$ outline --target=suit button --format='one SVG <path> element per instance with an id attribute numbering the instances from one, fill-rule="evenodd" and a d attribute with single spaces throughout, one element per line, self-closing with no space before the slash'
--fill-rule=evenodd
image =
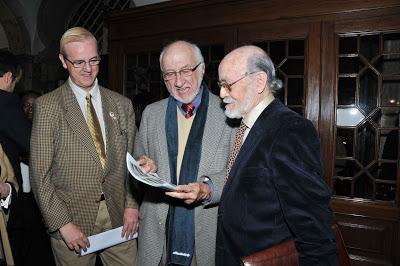
<path id="1" fill-rule="evenodd" d="M 163 222 L 159 221 L 159 225 L 162 225 L 162 223 Z"/>

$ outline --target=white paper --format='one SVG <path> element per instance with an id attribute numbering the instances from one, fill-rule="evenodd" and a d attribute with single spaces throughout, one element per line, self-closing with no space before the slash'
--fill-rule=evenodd
<path id="1" fill-rule="evenodd" d="M 127 152 L 126 159 L 127 167 L 130 173 L 133 177 L 139 181 L 151 186 L 171 191 L 175 191 L 176 189 L 176 185 L 167 182 L 162 179 L 155 173 L 144 173 L 141 169 L 137 161 L 128 153 Z"/>
<path id="2" fill-rule="evenodd" d="M 138 237 L 136 232 L 132 237 L 131 237 L 127 239 L 125 237 L 121 237 L 122 230 L 122 226 L 117 228 L 113 229 L 94 235 L 88 237 L 90 245 L 91 246 L 87 248 L 87 251 L 84 251 L 81 247 L 79 255 L 82 256 L 113 246 L 133 239 Z"/>
<path id="3" fill-rule="evenodd" d="M 22 185 L 22 189 L 24 193 L 29 193 L 31 190 L 29 175 L 29 168 L 26 164 L 21 162 L 20 164 L 22 179 L 23 183 Z"/>

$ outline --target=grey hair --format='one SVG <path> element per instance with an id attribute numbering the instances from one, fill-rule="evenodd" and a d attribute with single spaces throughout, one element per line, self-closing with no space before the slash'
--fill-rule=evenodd
<path id="1" fill-rule="evenodd" d="M 187 41 L 181 40 L 177 40 L 179 41 L 175 41 L 165 46 L 164 47 L 160 54 L 159 60 L 160 66 L 161 71 L 163 71 L 162 61 L 166 50 L 172 45 L 179 42 L 183 43 L 191 47 L 193 50 L 195 54 L 196 64 L 201 63 L 199 62 L 204 62 L 204 58 L 199 47 L 195 44 L 191 43 Z"/>
<path id="2" fill-rule="evenodd" d="M 276 77 L 275 68 L 273 63 L 269 56 L 264 52 L 262 53 L 255 53 L 248 58 L 247 65 L 248 71 L 251 72 L 261 71 L 266 73 L 267 75 L 268 80 L 268 84 L 270 91 L 274 94 L 282 88 L 283 84 L 281 80 Z"/>

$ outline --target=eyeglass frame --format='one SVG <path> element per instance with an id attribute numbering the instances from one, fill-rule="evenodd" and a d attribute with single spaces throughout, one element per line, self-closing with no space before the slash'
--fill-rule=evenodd
<path id="1" fill-rule="evenodd" d="M 87 64 L 89 64 L 91 66 L 96 66 L 100 64 L 101 59 L 100 57 L 96 57 L 92 58 L 87 61 L 83 60 L 80 60 L 72 61 L 69 59 L 64 55 L 63 54 L 63 58 L 67 61 L 72 64 L 74 68 L 82 68 Z M 97 59 L 94 59 L 95 58 Z M 78 64 L 80 65 L 77 65 Z"/>
<path id="2" fill-rule="evenodd" d="M 178 71 L 172 71 L 162 72 L 162 77 L 164 81 L 170 81 L 174 79 L 176 79 L 178 74 L 183 77 L 187 77 L 193 75 L 194 71 L 202 64 L 205 62 L 199 62 L 197 65 L 192 68 L 184 68 Z M 173 74 L 170 79 L 166 79 L 165 76 L 167 74 Z M 190 71 L 189 74 L 185 74 L 187 75 L 182 74 L 182 71 Z"/>
<path id="3" fill-rule="evenodd" d="M 245 72 L 243 76 L 242 76 L 234 82 L 228 83 L 225 81 L 217 81 L 217 85 L 218 85 L 220 89 L 225 88 L 230 92 L 232 91 L 232 89 L 231 87 L 240 81 L 252 74 L 259 72 L 260 71 L 255 71 L 251 72 Z"/>

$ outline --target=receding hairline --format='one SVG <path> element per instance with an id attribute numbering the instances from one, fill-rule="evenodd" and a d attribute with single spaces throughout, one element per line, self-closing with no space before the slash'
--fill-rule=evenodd
<path id="1" fill-rule="evenodd" d="M 173 42 L 172 42 L 163 47 L 162 51 L 161 51 L 159 59 L 160 66 L 161 70 L 163 66 L 163 59 L 166 52 L 173 47 L 181 45 L 190 48 L 193 53 L 196 63 L 204 62 L 204 59 L 201 53 L 201 51 L 199 47 L 195 44 L 184 40 L 178 40 Z"/>

